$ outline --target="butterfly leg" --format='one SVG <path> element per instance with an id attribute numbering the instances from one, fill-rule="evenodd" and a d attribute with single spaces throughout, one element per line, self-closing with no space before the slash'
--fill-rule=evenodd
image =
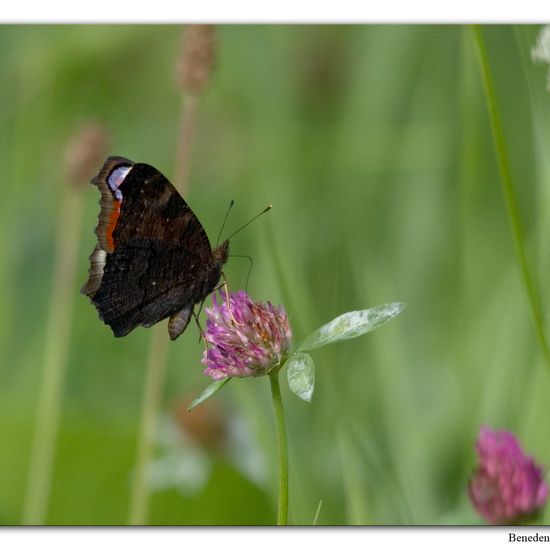
<path id="1" fill-rule="evenodd" d="M 193 315 L 195 319 L 195 321 L 199 329 L 199 344 L 202 338 L 203 340 L 204 338 L 204 332 L 200 324 L 199 317 L 200 314 L 202 310 L 204 303 L 204 298 L 200 303 L 199 308 L 197 313 L 196 314 L 193 310 Z"/>
<path id="2" fill-rule="evenodd" d="M 227 296 L 228 292 L 228 288 L 227 281 L 226 281 L 224 273 L 222 271 L 222 276 L 224 280 L 224 281 L 213 289 L 212 293 L 214 293 L 218 291 L 223 288 Z"/>
<path id="3" fill-rule="evenodd" d="M 231 312 L 229 294 L 228 286 L 227 281 L 225 275 L 222 270 L 222 274 L 223 282 L 220 288 L 224 287 L 225 296 L 226 300 L 226 304 L 229 312 Z"/>
<path id="4" fill-rule="evenodd" d="M 229 294 L 228 286 L 227 281 L 223 272 L 222 270 L 223 283 L 214 288 L 213 293 L 217 292 L 218 291 L 223 288 L 224 290 L 225 297 L 228 310 L 231 311 L 230 305 Z M 201 309 L 202 307 L 202 302 L 201 304 Z"/>
<path id="5" fill-rule="evenodd" d="M 192 314 L 199 330 L 199 344 L 202 338 L 203 341 L 205 346 L 205 348 L 206 352 L 208 349 L 204 331 L 201 326 L 197 313 L 196 315 L 194 310 Z M 201 304 L 201 310 L 202 308 L 202 302 Z M 199 312 L 200 314 L 200 309 Z"/>
<path id="6" fill-rule="evenodd" d="M 224 289 L 226 300 L 227 309 L 233 320 L 236 323 L 231 307 L 229 293 L 228 285 L 227 281 L 223 272 L 222 271 L 223 282 L 222 286 Z"/>

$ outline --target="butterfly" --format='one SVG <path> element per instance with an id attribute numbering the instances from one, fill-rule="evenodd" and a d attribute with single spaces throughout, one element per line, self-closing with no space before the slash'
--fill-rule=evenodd
<path id="1" fill-rule="evenodd" d="M 195 305 L 200 304 L 218 286 L 229 251 L 229 239 L 213 249 L 199 220 L 171 183 L 155 168 L 147 164 L 133 162 L 123 157 L 111 156 L 106 160 L 98 174 L 91 181 L 101 192 L 99 220 L 96 230 L 98 242 L 90 257 L 89 277 L 80 292 L 88 296 L 98 311 L 100 317 L 112 330 L 115 336 L 123 337 L 139 325 L 149 327 L 168 317 L 168 331 L 171 340 L 175 340 L 186 328 L 193 314 Z"/>

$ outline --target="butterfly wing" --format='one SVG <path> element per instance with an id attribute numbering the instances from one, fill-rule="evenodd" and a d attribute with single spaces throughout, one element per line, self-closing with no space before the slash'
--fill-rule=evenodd
<path id="1" fill-rule="evenodd" d="M 96 178 L 91 181 L 99 187 L 102 194 L 99 221 L 97 229 L 98 244 L 90 257 L 91 263 L 89 277 L 81 292 L 88 295 L 98 310 L 101 318 L 110 326 L 116 336 L 124 336 L 139 325 L 150 326 L 167 317 L 184 311 L 189 319 L 194 304 L 202 298 L 205 291 L 215 277 L 216 266 L 208 238 L 198 219 L 170 182 L 157 169 L 145 164 L 136 164 L 120 157 L 109 157 Z"/>

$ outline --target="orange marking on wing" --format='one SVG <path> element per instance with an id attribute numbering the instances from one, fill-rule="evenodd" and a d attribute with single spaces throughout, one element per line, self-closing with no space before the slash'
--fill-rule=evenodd
<path id="1" fill-rule="evenodd" d="M 113 233 L 116 227 L 120 213 L 122 201 L 113 200 L 113 208 L 110 215 L 109 221 L 106 228 L 106 239 L 108 248 L 107 252 L 112 253 L 115 249 L 115 245 L 113 237 Z"/>

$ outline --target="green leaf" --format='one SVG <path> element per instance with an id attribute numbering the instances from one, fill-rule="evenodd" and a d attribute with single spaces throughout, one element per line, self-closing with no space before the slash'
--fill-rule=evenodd
<path id="1" fill-rule="evenodd" d="M 224 385 L 232 378 L 226 378 L 224 379 L 215 381 L 206 388 L 199 397 L 195 398 L 187 410 L 190 411 L 210 397 Z"/>
<path id="2" fill-rule="evenodd" d="M 328 344 L 357 337 L 373 330 L 390 320 L 399 314 L 406 305 L 402 303 L 391 303 L 375 307 L 370 309 L 344 313 L 323 326 L 306 338 L 298 347 L 298 351 L 306 351 L 321 347 Z"/>
<path id="3" fill-rule="evenodd" d="M 288 382 L 291 390 L 299 397 L 304 400 L 310 402 L 313 394 L 315 378 L 315 366 L 313 360 L 308 353 L 297 352 L 290 355 L 286 362 Z"/>

